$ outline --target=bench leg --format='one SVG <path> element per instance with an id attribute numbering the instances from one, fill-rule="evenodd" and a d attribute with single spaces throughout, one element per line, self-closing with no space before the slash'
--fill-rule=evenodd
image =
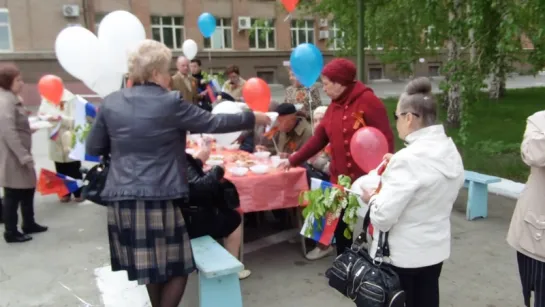
<path id="1" fill-rule="evenodd" d="M 243 307 L 241 289 L 238 274 L 232 274 L 209 279 L 200 274 L 199 275 L 199 295 L 200 307 Z"/>
<path id="2" fill-rule="evenodd" d="M 475 182 L 470 182 L 468 190 L 468 199 L 467 203 L 466 216 L 467 220 L 473 220 L 479 218 L 486 218 L 488 215 L 488 186 L 489 185 Z"/>

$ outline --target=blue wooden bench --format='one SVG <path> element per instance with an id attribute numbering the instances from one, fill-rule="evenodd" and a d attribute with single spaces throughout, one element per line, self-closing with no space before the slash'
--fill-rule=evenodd
<path id="1" fill-rule="evenodd" d="M 217 242 L 209 236 L 196 238 L 191 240 L 192 249 L 199 275 L 199 295 L 200 307 L 242 307 L 242 297 L 240 283 L 238 273 L 244 269 L 243 264 L 234 257 Z"/>
<path id="2" fill-rule="evenodd" d="M 470 171 L 465 171 L 465 178 L 464 187 L 468 189 L 468 196 L 466 214 L 466 218 L 469 220 L 473 220 L 477 218 L 486 218 L 488 214 L 488 184 L 500 182 L 500 178 Z"/>

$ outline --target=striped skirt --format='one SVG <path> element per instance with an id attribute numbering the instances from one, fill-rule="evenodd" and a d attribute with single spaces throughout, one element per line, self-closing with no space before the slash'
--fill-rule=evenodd
<path id="1" fill-rule="evenodd" d="M 174 277 L 187 276 L 195 270 L 195 266 L 189 238 L 184 220 L 181 211 L 172 200 L 154 201 L 132 200 L 111 202 L 108 206 L 108 233 L 110 245 L 112 271 L 126 270 L 130 281 L 136 280 L 140 285 L 145 284 L 163 283 Z"/>
<path id="2" fill-rule="evenodd" d="M 534 307 L 545 307 L 545 263 L 527 256 L 517 251 L 517 259 L 520 277 L 521 279 L 523 294 L 525 306 L 530 307 L 531 292 L 534 291 Z"/>

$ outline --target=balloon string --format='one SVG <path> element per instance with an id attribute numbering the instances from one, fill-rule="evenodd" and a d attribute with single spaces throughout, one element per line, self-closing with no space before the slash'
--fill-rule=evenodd
<path id="1" fill-rule="evenodd" d="M 289 14 L 285 17 L 284 22 L 286 22 L 291 18 L 291 14 Z"/>
<path id="2" fill-rule="evenodd" d="M 314 124 L 313 111 L 312 104 L 313 106 L 313 101 L 310 88 L 307 88 L 307 92 L 309 99 L 309 113 L 312 130 L 312 135 L 314 135 L 314 128 L 313 130 Z"/>

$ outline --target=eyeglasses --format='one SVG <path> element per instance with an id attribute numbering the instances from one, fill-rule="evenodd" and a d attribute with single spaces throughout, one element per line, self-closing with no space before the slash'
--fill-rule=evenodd
<path id="1" fill-rule="evenodd" d="M 398 116 L 395 111 L 393 114 L 394 115 L 394 119 L 397 121 L 399 118 L 399 116 L 403 116 L 409 114 L 411 114 L 416 117 L 420 117 L 420 115 L 412 112 L 406 112 L 400 113 Z"/>

